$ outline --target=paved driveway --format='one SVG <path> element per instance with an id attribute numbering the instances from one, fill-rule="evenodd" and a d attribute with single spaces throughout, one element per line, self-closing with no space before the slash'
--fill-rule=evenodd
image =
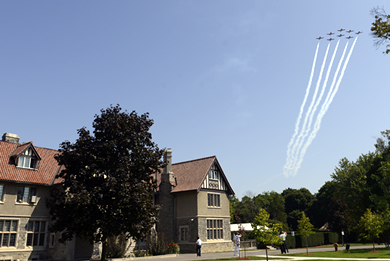
<path id="1" fill-rule="evenodd" d="M 190 254 L 168 255 L 155 256 L 151 257 L 133 258 L 111 259 L 109 260 L 116 261 L 126 261 L 130 260 L 149 261 L 166 261 L 170 260 L 177 261 L 186 261 L 199 260 L 210 259 L 229 258 L 233 257 L 233 251 L 229 252 L 215 253 L 204 253 L 201 257 L 197 257 L 196 253 Z M 266 256 L 265 250 L 250 250 L 246 251 L 246 256 Z M 328 248 L 309 248 L 309 252 L 330 251 L 334 251 L 333 246 Z M 268 255 L 274 258 L 282 257 L 280 255 L 280 250 L 268 250 Z M 302 248 L 298 249 L 289 249 L 289 253 L 301 253 L 306 252 L 306 248 Z M 313 260 L 313 257 L 302 257 L 296 258 L 288 257 L 294 260 L 304 260 L 309 258 Z M 365 245 L 367 246 L 351 247 L 351 249 L 358 249 L 369 248 L 373 245 Z M 375 248 L 384 248 L 384 245 L 376 245 Z M 344 251 L 346 247 L 339 247 L 339 251 Z M 242 258 L 245 254 L 241 248 L 241 256 Z M 318 260 L 323 259 L 332 260 L 328 258 L 316 258 L 314 258 Z M 353 260 L 368 260 L 366 259 L 358 259 L 354 258 Z M 390 259 L 377 259 L 380 260 L 390 260 Z M 336 259 L 340 260 L 343 258 L 338 258 Z M 274 259 L 272 259 L 272 261 L 277 261 Z M 278 254 L 279 256 L 273 256 Z M 350 258 L 346 260 L 351 260 Z"/>

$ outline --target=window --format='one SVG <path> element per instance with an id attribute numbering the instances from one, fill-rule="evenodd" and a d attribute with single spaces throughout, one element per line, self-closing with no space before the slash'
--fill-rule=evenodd
<path id="1" fill-rule="evenodd" d="M 223 239 L 223 220 L 215 219 L 208 219 L 207 222 L 207 239 L 210 240 Z"/>
<path id="2" fill-rule="evenodd" d="M 43 246 L 45 245 L 46 225 L 46 221 L 29 221 L 27 225 L 27 237 L 26 246 Z"/>
<path id="3" fill-rule="evenodd" d="M 209 193 L 207 194 L 208 196 L 208 206 L 211 207 L 220 207 L 220 194 L 213 194 Z"/>
<path id="4" fill-rule="evenodd" d="M 212 179 L 218 179 L 218 175 L 219 177 L 218 172 L 217 170 L 210 170 L 209 173 L 209 178 Z"/>
<path id="5" fill-rule="evenodd" d="M 16 220 L 0 220 L 0 247 L 15 247 L 16 243 L 17 234 L 18 228 L 18 221 Z"/>
<path id="6" fill-rule="evenodd" d="M 0 184 L 0 202 L 4 201 L 3 197 L 4 195 L 4 185 Z"/>
<path id="7" fill-rule="evenodd" d="M 182 226 L 184 227 L 180 227 L 180 241 L 189 241 L 189 230 L 188 226 Z"/>
<path id="8" fill-rule="evenodd" d="M 55 233 L 51 233 L 50 236 L 49 242 L 50 241 L 49 247 L 52 248 L 55 246 Z"/>
<path id="9" fill-rule="evenodd" d="M 209 172 L 209 179 L 214 179 L 218 180 L 219 178 L 219 174 L 218 170 L 214 164 L 210 169 Z"/>
<path id="10" fill-rule="evenodd" d="M 20 203 L 34 203 L 36 202 L 36 198 L 37 192 L 36 188 L 33 188 L 20 186 L 19 188 L 18 186 L 17 197 L 17 202 Z"/>
<path id="11" fill-rule="evenodd" d="M 29 148 L 23 152 L 18 158 L 17 162 L 17 166 L 23 168 L 28 168 L 33 169 L 37 167 L 37 161 L 38 161 L 37 157 L 33 151 L 32 148 Z"/>

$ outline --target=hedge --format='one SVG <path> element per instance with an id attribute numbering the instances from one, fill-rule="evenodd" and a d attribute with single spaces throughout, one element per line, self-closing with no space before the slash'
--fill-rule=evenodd
<path id="1" fill-rule="evenodd" d="M 319 232 L 309 236 L 307 239 L 307 243 L 308 247 L 318 246 L 323 245 L 332 244 L 338 242 L 338 234 L 334 232 Z M 295 247 L 297 248 L 306 247 L 306 243 L 305 238 L 303 235 L 296 235 L 295 238 Z M 292 238 L 294 237 L 289 237 Z"/>
<path id="2" fill-rule="evenodd" d="M 334 232 L 317 232 L 314 234 L 310 235 L 307 239 L 308 247 L 318 246 L 323 245 L 333 244 L 337 242 L 340 242 L 338 233 Z M 286 239 L 287 248 L 289 249 L 306 247 L 305 237 L 301 235 L 295 233 L 295 236 L 288 235 Z M 266 247 L 262 244 L 258 244 L 258 248 L 263 248 Z"/>

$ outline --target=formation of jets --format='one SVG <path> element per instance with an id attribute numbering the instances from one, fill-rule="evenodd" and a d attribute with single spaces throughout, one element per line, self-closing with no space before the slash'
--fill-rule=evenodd
<path id="1" fill-rule="evenodd" d="M 342 28 L 336 31 L 342 32 L 344 31 L 347 33 L 351 33 L 355 31 L 351 30 L 346 31 L 347 30 Z M 329 33 L 326 34 L 330 36 L 334 34 L 333 32 L 329 32 Z M 324 37 L 319 36 L 321 37 L 319 37 L 315 39 L 320 40 L 324 38 Z M 340 33 L 340 34 L 336 36 L 339 37 L 341 37 L 345 35 Z M 347 36 L 346 39 L 350 39 L 354 37 L 352 36 Z M 329 41 L 336 40 L 333 38 L 328 38 L 330 39 L 326 39 Z M 357 34 L 364 33 L 360 31 L 359 31 L 355 33 Z"/>

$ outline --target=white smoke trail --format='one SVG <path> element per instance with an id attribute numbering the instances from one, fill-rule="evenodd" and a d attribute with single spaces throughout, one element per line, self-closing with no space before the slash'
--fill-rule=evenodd
<path id="1" fill-rule="evenodd" d="M 337 92 L 347 66 L 351 55 L 358 37 L 356 37 L 352 46 L 348 54 L 347 58 L 345 62 L 339 78 L 338 79 L 336 86 L 334 90 L 335 91 L 330 90 L 331 94 L 329 99 L 325 101 L 319 114 L 317 117 L 316 123 L 313 130 L 308 139 L 300 154 L 299 160 L 296 166 L 297 171 L 300 167 L 306 152 L 311 143 L 316 136 L 317 133 L 320 128 L 322 119 L 329 107 L 333 100 L 333 99 Z M 345 54 L 346 48 L 347 50 L 348 43 L 347 43 L 345 48 L 339 65 L 341 64 Z M 339 68 L 338 69 L 336 73 L 335 76 L 336 78 L 338 73 Z M 334 85 L 334 82 L 331 84 Z"/>
<path id="2" fill-rule="evenodd" d="M 310 114 L 309 119 L 308 126 L 306 130 L 306 131 L 302 137 L 301 141 L 298 145 L 296 152 L 297 157 L 295 159 L 295 167 L 293 171 L 292 175 L 296 175 L 297 171 L 299 167 L 296 163 L 300 161 L 302 149 L 306 138 L 309 135 L 311 128 L 314 116 L 325 92 L 330 73 L 333 65 L 334 59 L 336 55 L 340 41 L 341 40 L 339 40 L 336 45 L 335 49 L 334 49 L 332 57 L 328 67 L 324 82 L 323 83 L 320 95 L 316 101 L 316 102 L 313 109 Z M 330 95 L 327 95 L 327 99 L 328 97 Z"/>
<path id="3" fill-rule="evenodd" d="M 329 100 L 333 92 L 333 91 L 337 78 L 339 72 L 343 61 L 345 56 L 345 54 L 349 43 L 348 41 L 344 49 L 338 65 L 335 73 L 333 79 L 330 89 L 325 100 L 323 104 L 322 103 L 321 112 L 327 111 L 325 109 L 327 104 L 329 104 Z M 316 124 L 318 120 L 318 116 L 317 119 Z"/>
<path id="4" fill-rule="evenodd" d="M 308 84 L 302 105 L 301 105 L 299 114 L 295 124 L 294 133 L 288 145 L 287 152 L 286 163 L 284 167 L 284 175 L 288 177 L 288 172 L 287 172 L 291 164 L 290 158 L 291 148 L 292 145 L 295 140 L 295 138 L 298 134 L 300 121 L 302 116 L 304 107 L 306 103 L 310 90 L 313 77 L 319 47 L 319 42 L 316 49 L 314 58 L 311 72 Z"/>
<path id="5" fill-rule="evenodd" d="M 302 146 L 304 139 L 307 135 L 307 134 L 310 130 L 310 126 L 307 126 L 308 121 L 314 106 L 317 97 L 318 91 L 322 77 L 323 72 L 326 62 L 329 49 L 330 45 L 330 43 L 329 43 L 327 48 L 321 68 L 319 76 L 313 96 L 309 107 L 306 113 L 305 117 L 300 134 L 298 136 L 292 148 L 291 162 L 294 167 L 293 170 L 293 174 L 295 173 L 296 163 L 298 160 L 298 149 Z"/>

